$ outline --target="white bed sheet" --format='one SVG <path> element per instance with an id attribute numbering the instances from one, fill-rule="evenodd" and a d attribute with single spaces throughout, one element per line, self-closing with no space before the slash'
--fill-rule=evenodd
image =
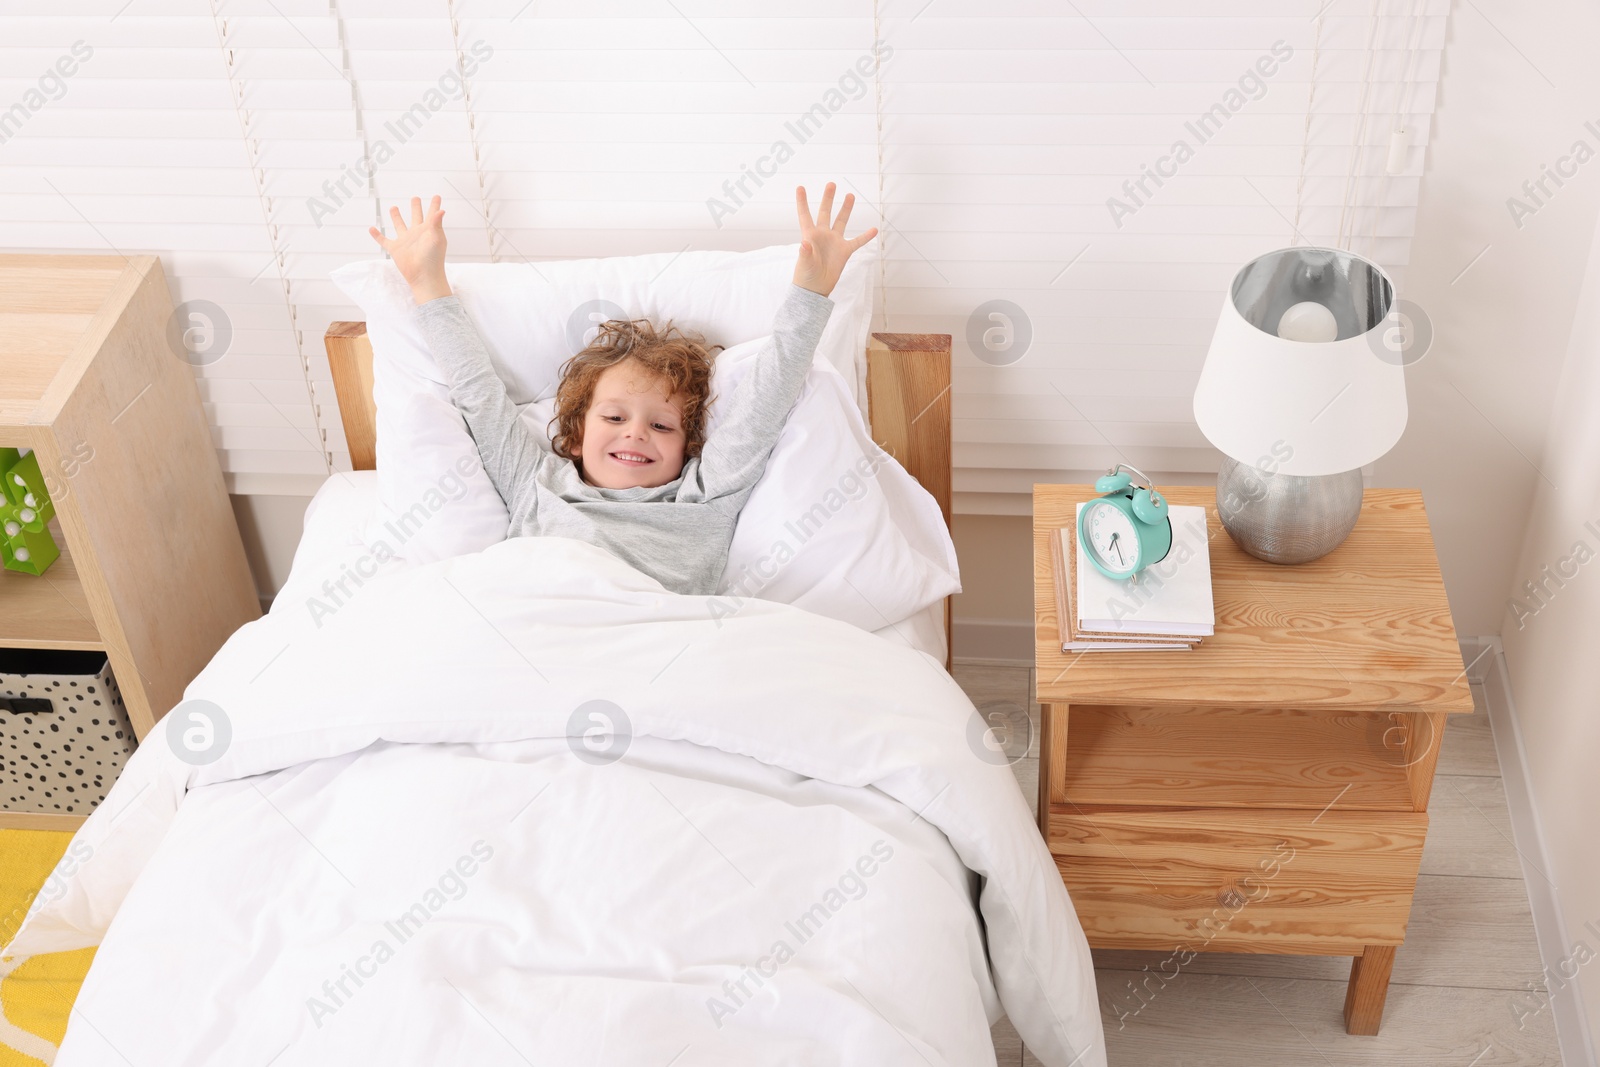
<path id="1" fill-rule="evenodd" d="M 987 1026 L 1003 1011 L 1046 1067 L 1105 1064 L 1090 953 L 1056 869 L 1004 762 L 986 757 L 976 710 L 937 663 L 840 622 L 765 601 L 714 624 L 702 598 L 677 596 L 593 546 L 561 538 L 520 538 L 368 584 L 327 618 L 277 611 L 238 630 L 185 693 L 222 710 L 231 738 L 214 761 L 183 759 L 166 726 L 143 745 L 74 841 L 75 864 L 57 870 L 57 893 L 36 902 L 8 951 L 21 956 L 100 945 L 57 1060 L 58 1067 L 159 1063 L 573 1063 L 993 1065 Z M 626 709 L 632 746 L 612 763 L 585 760 L 572 721 L 596 697 Z M 819 926 L 807 937 L 796 924 L 809 913 Z"/>
<path id="2" fill-rule="evenodd" d="M 324 583 L 336 583 L 366 558 L 362 570 L 382 566 L 362 539 L 379 504 L 379 481 L 375 470 L 337 473 L 325 481 L 307 507 L 303 533 L 294 557 L 289 578 L 274 599 L 271 610 L 321 611 L 343 597 L 337 587 L 327 590 Z M 937 601 L 907 618 L 886 624 L 874 632 L 879 637 L 924 652 L 943 664 L 947 650 L 943 600 Z M 448 501 L 430 521 L 448 522 Z M 398 548 L 403 531 L 394 531 L 392 547 Z M 353 592 L 356 587 L 354 579 L 347 578 L 343 589 Z"/>

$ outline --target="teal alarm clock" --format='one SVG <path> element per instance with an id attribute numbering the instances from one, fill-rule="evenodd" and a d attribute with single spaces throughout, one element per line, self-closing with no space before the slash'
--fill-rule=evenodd
<path id="1" fill-rule="evenodd" d="M 1167 502 L 1149 483 L 1149 479 L 1128 464 L 1119 464 L 1095 482 L 1094 489 L 1102 495 L 1088 502 L 1078 514 L 1078 532 L 1080 544 L 1092 565 L 1103 574 L 1113 579 L 1129 579 L 1147 567 L 1164 559 L 1172 545 L 1172 531 Z M 1128 472 L 1138 475 L 1146 484 L 1137 487 Z"/>

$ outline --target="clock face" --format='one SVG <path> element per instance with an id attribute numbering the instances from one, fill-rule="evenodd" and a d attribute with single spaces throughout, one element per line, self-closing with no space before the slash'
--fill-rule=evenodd
<path id="1" fill-rule="evenodd" d="M 1140 548 L 1137 534 L 1132 519 L 1118 507 L 1103 501 L 1094 501 L 1089 504 L 1086 525 L 1089 546 L 1106 570 L 1118 573 L 1130 573 L 1139 561 Z"/>

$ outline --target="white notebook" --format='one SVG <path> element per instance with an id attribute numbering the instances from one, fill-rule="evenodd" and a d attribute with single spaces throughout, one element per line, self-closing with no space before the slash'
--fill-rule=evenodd
<path id="1" fill-rule="evenodd" d="M 1169 505 L 1173 534 L 1172 546 L 1166 557 L 1129 579 L 1117 580 L 1106 577 L 1091 564 L 1079 539 L 1073 536 L 1076 553 L 1076 614 L 1078 630 L 1115 634 L 1205 637 L 1214 634 L 1215 617 L 1211 581 L 1205 507 L 1191 505 Z"/>
<path id="2" fill-rule="evenodd" d="M 1053 572 L 1056 576 L 1057 618 L 1062 621 L 1062 652 L 1123 651 L 1188 651 L 1203 638 L 1143 635 L 1127 633 L 1107 634 L 1081 632 L 1076 629 L 1074 601 L 1075 567 L 1067 562 L 1074 559 L 1073 543 L 1077 532 L 1071 528 L 1064 528 L 1056 531 L 1051 543 Z"/>

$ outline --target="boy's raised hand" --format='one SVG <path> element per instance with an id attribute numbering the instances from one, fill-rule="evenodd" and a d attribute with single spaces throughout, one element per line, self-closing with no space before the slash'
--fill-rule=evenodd
<path id="1" fill-rule="evenodd" d="M 425 217 L 420 198 L 411 198 L 411 224 L 407 226 L 398 207 L 390 207 L 390 216 L 397 236 L 390 240 L 376 227 L 369 227 L 369 234 L 390 256 L 411 288 L 415 303 L 420 305 L 436 298 L 452 295 L 444 270 L 444 264 L 447 244 L 442 225 L 445 212 L 441 208 L 441 197 L 434 195 Z"/>
<path id="2" fill-rule="evenodd" d="M 818 216 L 812 219 L 804 186 L 797 187 L 796 196 L 801 242 L 800 250 L 793 279 L 794 284 L 825 296 L 829 295 L 836 284 L 849 257 L 879 232 L 875 227 L 852 239 L 845 239 L 845 227 L 853 206 L 854 194 L 847 194 L 837 218 L 829 221 L 836 187 L 834 182 L 826 185 Z"/>

